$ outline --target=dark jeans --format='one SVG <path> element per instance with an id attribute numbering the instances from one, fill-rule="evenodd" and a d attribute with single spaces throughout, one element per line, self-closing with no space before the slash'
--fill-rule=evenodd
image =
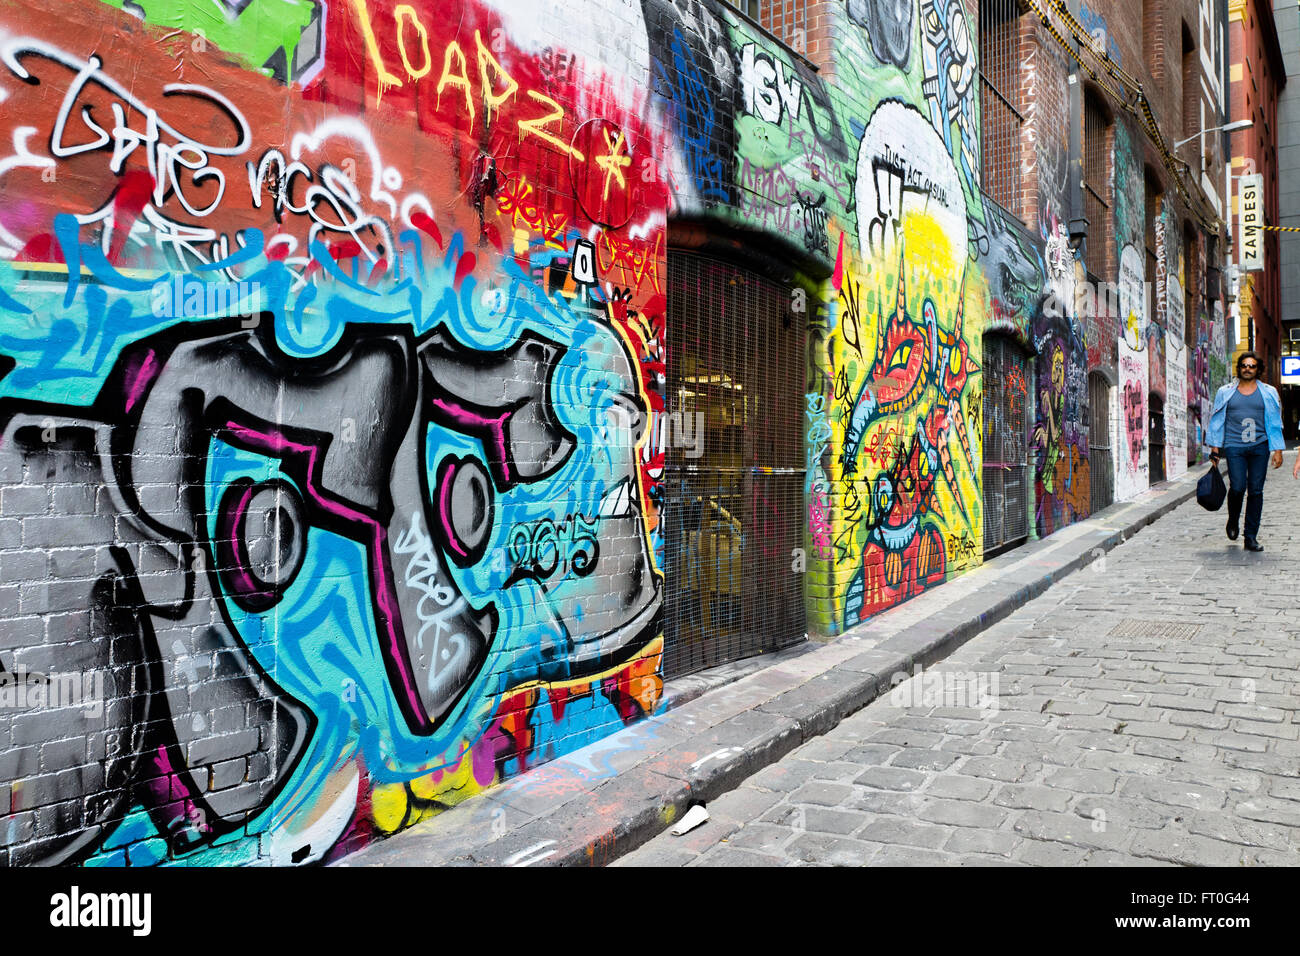
<path id="1" fill-rule="evenodd" d="M 1222 449 L 1227 463 L 1230 482 L 1230 489 L 1227 497 L 1229 521 L 1235 524 L 1240 516 L 1243 498 L 1249 492 L 1246 499 L 1244 537 L 1257 538 L 1262 512 L 1262 495 L 1270 456 L 1268 441 L 1266 439 L 1249 446 L 1227 446 Z"/>

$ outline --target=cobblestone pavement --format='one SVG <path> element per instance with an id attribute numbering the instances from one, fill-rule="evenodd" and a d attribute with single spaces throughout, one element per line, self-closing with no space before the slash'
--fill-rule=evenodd
<path id="1" fill-rule="evenodd" d="M 1300 483 L 1291 479 L 1289 453 L 1284 469 L 1269 472 L 1259 554 L 1247 553 L 1224 535 L 1225 513 L 1209 514 L 1190 501 L 1088 567 L 1065 579 L 926 673 L 916 675 L 819 738 L 810 741 L 708 806 L 711 821 L 679 838 L 666 832 L 613 864 L 715 866 L 820 865 L 1300 865 L 1300 553 Z"/>

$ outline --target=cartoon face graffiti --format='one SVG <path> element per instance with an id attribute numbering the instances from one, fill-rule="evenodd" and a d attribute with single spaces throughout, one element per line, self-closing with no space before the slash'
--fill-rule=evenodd
<path id="1" fill-rule="evenodd" d="M 915 436 L 906 450 L 900 446 L 896 451 L 896 457 L 890 468 L 876 479 L 876 488 L 872 498 L 873 518 L 878 525 L 872 537 L 889 550 L 900 550 L 915 536 L 920 518 L 928 511 L 938 466 L 937 455 Z"/>
<path id="2" fill-rule="evenodd" d="M 969 376 L 978 370 L 970 360 L 963 330 L 963 287 L 950 331 L 942 327 L 934 301 L 923 299 L 919 323 L 909 311 L 903 264 L 900 258 L 895 305 L 889 317 L 878 317 L 876 358 L 852 408 L 845 433 L 844 474 L 853 475 L 867 433 L 884 420 L 908 419 L 907 438 L 900 438 L 885 469 L 869 479 L 869 527 L 863 552 L 861 586 L 845 605 L 852 618 L 860 620 L 945 579 L 947 564 L 943 538 L 930 516 L 935 513 L 937 484 L 943 480 L 959 507 L 965 507 L 950 442 L 954 435 L 969 468 L 972 453 L 959 404 Z"/>
<path id="3" fill-rule="evenodd" d="M 913 31 L 914 3 L 910 0 L 848 0 L 847 9 L 849 19 L 865 28 L 874 54 L 881 63 L 905 69 L 910 58 Z"/>
<path id="4" fill-rule="evenodd" d="M 938 455 L 919 429 L 905 449 L 900 445 L 895 459 L 887 471 L 876 477 L 872 499 L 872 527 L 863 556 L 865 589 L 862 612 L 864 617 L 944 580 L 946 557 L 942 536 L 925 518 L 932 508 L 934 488 L 939 468 Z"/>
<path id="5" fill-rule="evenodd" d="M 896 312 L 891 318 L 885 332 L 883 344 L 873 370 L 873 378 L 879 385 L 877 392 L 880 415 L 891 415 L 915 404 L 926 383 L 922 374 L 930 369 L 929 341 L 921 328 L 913 324 L 905 314 L 900 315 Z"/>
<path id="6" fill-rule="evenodd" d="M 932 125 L 942 135 L 949 154 L 960 161 L 963 178 L 972 187 L 979 186 L 978 147 L 975 137 L 975 111 L 973 83 L 976 65 L 962 0 L 927 0 L 920 6 L 923 72 L 922 90 L 929 104 Z"/>

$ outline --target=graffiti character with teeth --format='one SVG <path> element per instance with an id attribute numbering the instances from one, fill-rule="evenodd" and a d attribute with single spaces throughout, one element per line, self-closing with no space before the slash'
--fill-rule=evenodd
<path id="1" fill-rule="evenodd" d="M 905 446 L 901 440 L 892 464 L 871 481 L 870 528 L 863 554 L 863 586 L 858 618 L 864 619 L 945 580 L 946 554 L 939 528 L 926 517 L 936 511 L 935 485 L 942 473 L 960 509 L 965 509 L 948 443 L 955 431 L 968 467 L 973 467 L 970 445 L 960 407 L 960 397 L 970 373 L 976 370 L 963 337 L 963 311 L 959 303 L 952 333 L 941 330 L 933 301 L 927 298 L 922 306 L 922 322 L 918 324 L 907 311 L 901 255 L 896 305 L 889 319 L 879 317 L 877 358 L 851 414 L 846 433 L 845 466 L 855 463 L 868 430 L 880 420 L 903 416 L 913 419 L 912 436 Z"/>

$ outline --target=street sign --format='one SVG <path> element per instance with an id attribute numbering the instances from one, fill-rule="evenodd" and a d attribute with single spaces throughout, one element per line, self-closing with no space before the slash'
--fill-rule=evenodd
<path id="1" fill-rule="evenodd" d="M 1240 266 L 1243 271 L 1259 271 L 1264 268 L 1263 231 L 1260 227 L 1264 224 L 1263 217 L 1263 178 L 1261 173 L 1239 176 L 1238 202 L 1241 238 L 1240 251 Z"/>
<path id="2" fill-rule="evenodd" d="M 1296 384 L 1300 385 L 1300 355 L 1288 355 L 1282 356 L 1281 363 L 1281 376 L 1280 380 L 1282 384 Z"/>

